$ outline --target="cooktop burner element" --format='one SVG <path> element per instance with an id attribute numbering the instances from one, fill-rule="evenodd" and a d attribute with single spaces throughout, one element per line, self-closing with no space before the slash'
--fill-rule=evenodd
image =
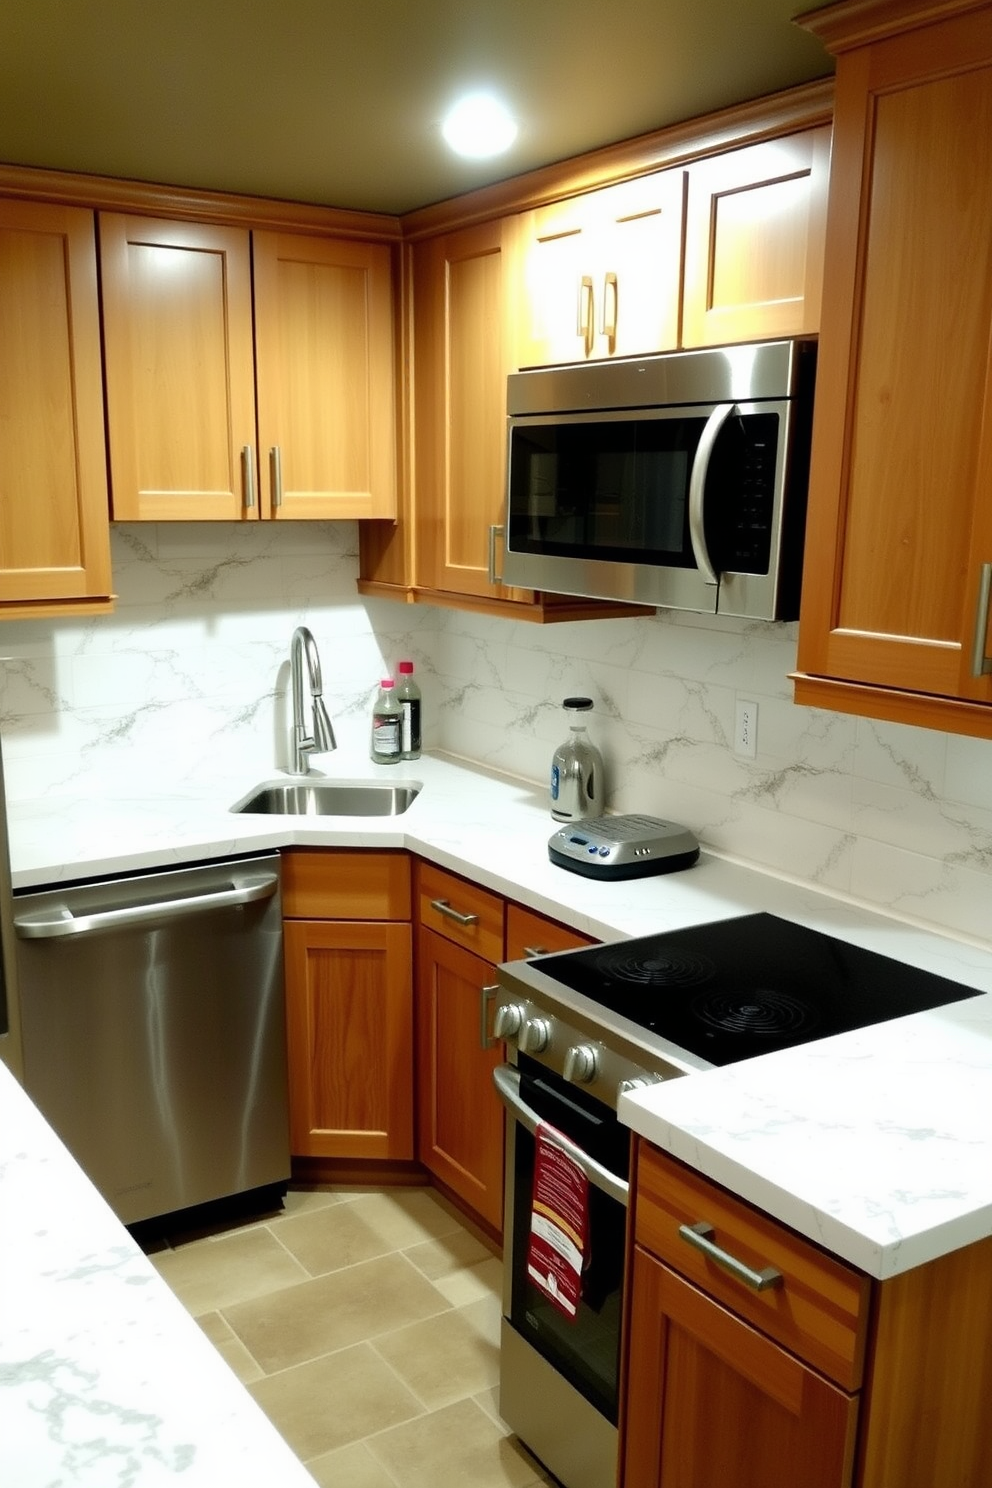
<path id="1" fill-rule="evenodd" d="M 765 912 L 671 932 L 542 957 L 530 963 L 536 972 L 583 995 L 602 1009 L 603 1038 L 607 1038 L 612 1015 L 658 1036 L 716 1066 L 976 996 L 976 990 Z"/>

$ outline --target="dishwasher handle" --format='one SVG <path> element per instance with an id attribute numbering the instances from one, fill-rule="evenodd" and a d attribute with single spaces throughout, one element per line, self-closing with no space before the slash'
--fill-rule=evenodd
<path id="1" fill-rule="evenodd" d="M 76 915 L 68 905 L 13 918 L 17 937 L 27 939 L 51 939 L 121 928 L 132 928 L 161 923 L 200 912 L 244 905 L 270 898 L 276 893 L 279 882 L 278 874 L 248 876 L 233 887 L 157 902 L 146 902 Z"/>

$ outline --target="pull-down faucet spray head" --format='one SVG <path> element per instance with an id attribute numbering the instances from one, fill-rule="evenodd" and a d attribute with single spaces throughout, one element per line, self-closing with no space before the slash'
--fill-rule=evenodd
<path id="1" fill-rule="evenodd" d="M 332 724 L 322 697 L 322 682 L 319 656 L 313 635 L 307 627 L 298 627 L 293 635 L 291 645 L 291 667 L 293 710 L 293 774 L 307 774 L 309 769 L 309 753 L 314 752 L 326 752 L 336 749 L 336 741 Z M 305 657 L 312 707 L 312 732 L 308 735 L 304 719 L 303 684 L 303 667 Z"/>

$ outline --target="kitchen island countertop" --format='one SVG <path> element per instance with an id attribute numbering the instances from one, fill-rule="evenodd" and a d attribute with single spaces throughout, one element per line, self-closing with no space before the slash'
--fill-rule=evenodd
<path id="1" fill-rule="evenodd" d="M 679 873 L 611 883 L 585 878 L 549 863 L 546 842 L 555 829 L 543 791 L 525 782 L 439 755 L 395 766 L 376 766 L 339 754 L 321 757 L 321 774 L 341 778 L 422 782 L 423 789 L 406 814 L 382 819 L 232 815 L 228 808 L 256 782 L 246 780 L 117 802 L 52 800 L 14 806 L 9 814 L 14 889 L 291 846 L 407 849 L 596 938 L 611 940 L 766 910 L 918 966 L 987 994 L 946 1007 L 659 1085 L 621 1099 L 620 1116 L 640 1134 L 873 1276 L 884 1278 L 992 1234 L 992 942 L 964 941 L 704 851 L 695 867 Z"/>

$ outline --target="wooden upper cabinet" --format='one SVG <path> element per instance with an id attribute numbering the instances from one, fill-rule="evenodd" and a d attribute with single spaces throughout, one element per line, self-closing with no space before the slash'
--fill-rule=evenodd
<path id="1" fill-rule="evenodd" d="M 257 231 L 253 236 L 260 488 L 263 508 L 278 519 L 391 517 L 396 515 L 396 452 L 391 250 L 388 245 Z"/>
<path id="2" fill-rule="evenodd" d="M 519 367 L 576 362 L 672 350 L 679 345 L 684 171 L 672 168 L 523 213 L 517 225 L 516 314 L 516 362 Z"/>
<path id="3" fill-rule="evenodd" d="M 825 127 L 733 150 L 691 165 L 688 174 L 682 345 L 689 348 L 817 333 L 819 326 L 831 130 Z"/>
<path id="4" fill-rule="evenodd" d="M 109 607 L 111 580 L 94 215 L 86 209 L 6 199 L 0 205 L 0 615 L 68 612 Z"/>
<path id="5" fill-rule="evenodd" d="M 105 213 L 100 216 L 105 353 L 113 517 L 120 520 L 343 518 L 392 515 L 396 510 L 391 250 L 384 245 Z"/>
<path id="6" fill-rule="evenodd" d="M 246 230 L 106 213 L 99 218 L 112 509 L 116 520 L 251 519 L 259 514 L 255 485 L 255 411 L 250 236 Z"/>
<path id="7" fill-rule="evenodd" d="M 827 43 L 840 51 L 824 296 L 796 701 L 992 737 L 992 651 L 987 600 L 992 561 L 992 133 L 992 7 L 986 6 L 899 33 L 891 30 L 891 7 L 877 7 L 885 25 L 871 33 L 872 6 L 832 7 Z M 850 26 L 869 42 L 847 48 L 843 16 L 850 10 Z M 913 3 L 899 9 L 903 28 L 922 7 Z"/>

